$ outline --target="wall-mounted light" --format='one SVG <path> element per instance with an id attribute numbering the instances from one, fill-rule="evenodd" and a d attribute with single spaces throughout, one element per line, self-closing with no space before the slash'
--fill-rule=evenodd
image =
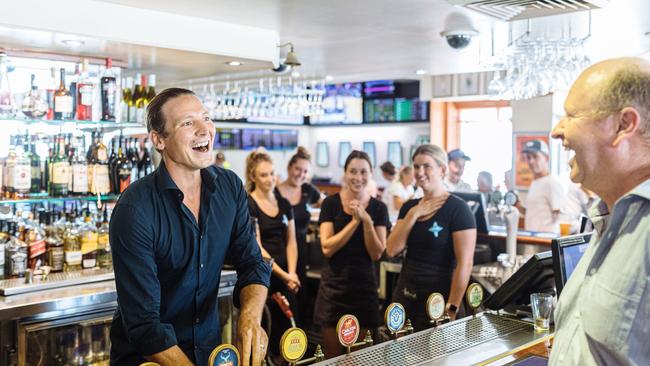
<path id="1" fill-rule="evenodd" d="M 225 63 L 228 65 L 231 66 L 242 66 L 243 64 L 242 62 L 234 60 L 230 61 Z"/>
<path id="2" fill-rule="evenodd" d="M 290 50 L 287 54 L 284 64 L 288 66 L 300 66 L 301 64 L 298 59 L 294 51 L 294 46 L 291 42 L 287 42 L 287 43 L 276 46 L 279 48 L 282 48 L 288 46 L 290 46 Z"/>

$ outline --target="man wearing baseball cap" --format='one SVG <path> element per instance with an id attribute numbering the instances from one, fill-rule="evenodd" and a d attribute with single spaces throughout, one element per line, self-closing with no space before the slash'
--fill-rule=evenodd
<path id="1" fill-rule="evenodd" d="M 559 217 L 561 208 L 566 204 L 566 194 L 565 189 L 561 182 L 555 177 L 549 174 L 549 149 L 547 144 L 541 140 L 530 140 L 525 143 L 522 150 L 526 161 L 534 176 L 534 180 L 529 188 L 524 205 L 526 206 L 522 210 L 525 216 L 525 230 L 544 232 L 560 233 Z"/>
<path id="2" fill-rule="evenodd" d="M 445 188 L 450 192 L 471 192 L 472 190 L 469 184 L 461 180 L 463 174 L 466 161 L 471 161 L 470 157 L 465 154 L 461 149 L 455 149 L 448 152 L 448 167 L 447 174 L 443 181 Z"/>

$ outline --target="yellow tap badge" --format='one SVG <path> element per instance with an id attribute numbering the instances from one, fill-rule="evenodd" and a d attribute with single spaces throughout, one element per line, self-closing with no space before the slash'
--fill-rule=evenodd
<path id="1" fill-rule="evenodd" d="M 299 328 L 289 328 L 282 336 L 280 344 L 281 356 L 288 362 L 296 362 L 300 360 L 306 352 L 308 344 L 307 336 L 303 330 Z"/>

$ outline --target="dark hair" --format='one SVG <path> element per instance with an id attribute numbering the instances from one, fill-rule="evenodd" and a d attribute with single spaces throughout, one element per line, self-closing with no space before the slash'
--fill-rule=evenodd
<path id="1" fill-rule="evenodd" d="M 302 146 L 298 146 L 298 148 L 296 152 L 291 158 L 288 163 L 288 168 L 289 168 L 296 163 L 299 159 L 303 159 L 309 161 L 310 161 L 311 157 L 310 153 L 309 152 L 306 148 Z"/>
<path id="2" fill-rule="evenodd" d="M 389 161 L 385 161 L 380 167 L 381 171 L 391 176 L 395 176 L 396 174 L 396 167 Z"/>
<path id="3" fill-rule="evenodd" d="M 162 109 L 168 101 L 179 96 L 188 94 L 191 95 L 196 95 L 193 91 L 181 88 L 167 88 L 155 96 L 148 105 L 146 111 L 146 124 L 148 132 L 154 131 L 163 137 L 167 137 L 167 132 L 165 130 L 165 117 L 162 111 Z"/>
<path id="4" fill-rule="evenodd" d="M 348 156 L 346 159 L 344 166 L 344 171 L 346 171 L 349 164 L 353 159 L 362 159 L 368 162 L 369 168 L 370 166 L 370 171 L 372 171 L 372 164 L 370 159 L 367 153 L 362 151 L 357 150 L 353 150 Z"/>

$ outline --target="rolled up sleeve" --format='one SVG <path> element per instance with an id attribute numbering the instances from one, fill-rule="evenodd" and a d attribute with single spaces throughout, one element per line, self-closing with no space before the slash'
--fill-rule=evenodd
<path id="1" fill-rule="evenodd" d="M 118 204 L 113 211 L 110 224 L 110 242 L 113 258 L 116 286 L 119 303 L 119 311 L 122 318 L 123 328 L 127 335 L 129 343 L 142 355 L 151 355 L 165 350 L 177 344 L 175 332 L 171 324 L 161 323 L 159 314 L 161 293 L 159 281 L 157 275 L 157 266 L 155 260 L 154 231 L 148 221 L 140 214 L 135 206 L 124 204 Z"/>
<path id="2" fill-rule="evenodd" d="M 235 184 L 236 190 L 235 194 L 237 206 L 230 243 L 229 253 L 228 251 L 229 262 L 235 266 L 237 273 L 237 280 L 234 292 L 233 301 L 235 306 L 240 307 L 239 293 L 243 287 L 253 284 L 258 284 L 267 287 L 269 286 L 271 271 L 271 267 L 263 260 L 260 248 L 256 240 L 254 229 L 250 219 L 247 195 L 240 181 L 239 184 Z"/>

